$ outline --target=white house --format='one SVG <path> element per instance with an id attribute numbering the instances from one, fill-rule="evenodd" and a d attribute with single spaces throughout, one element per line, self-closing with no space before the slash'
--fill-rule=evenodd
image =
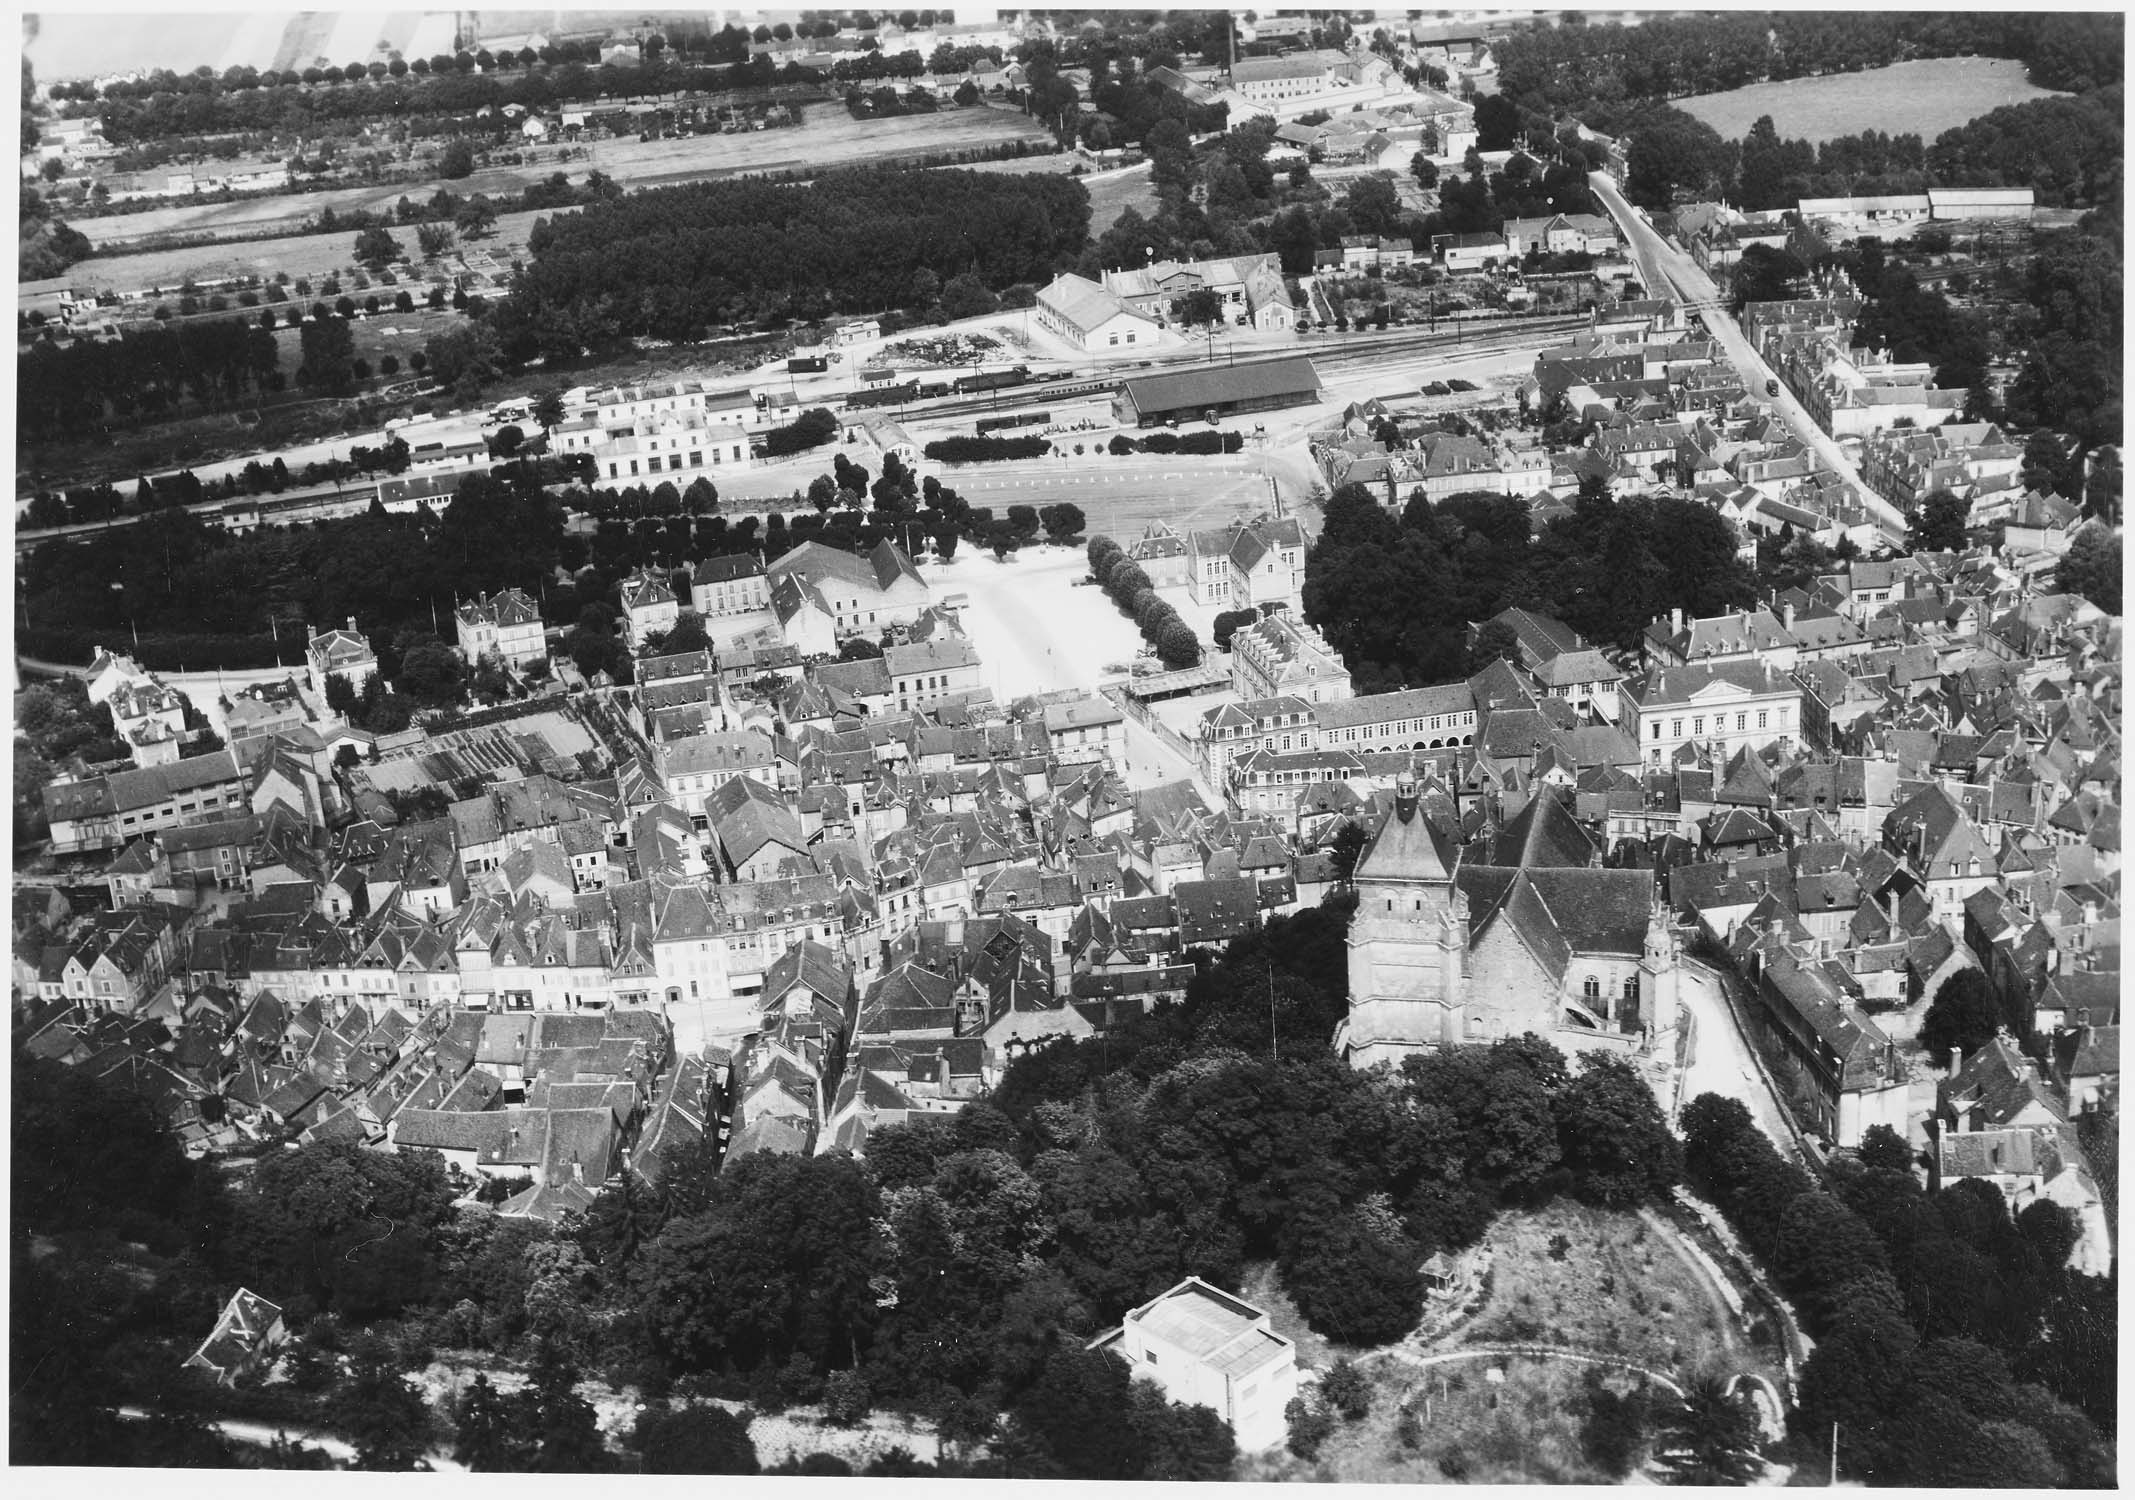
<path id="1" fill-rule="evenodd" d="M 1126 1314 L 1122 1326 L 1098 1337 L 1089 1347 L 1110 1349 L 1127 1362 L 1134 1375 L 1157 1382 L 1172 1402 L 1208 1406 L 1226 1422 L 1241 1452 L 1259 1452 L 1275 1446 L 1286 1439 L 1285 1407 L 1299 1392 L 1295 1344 L 1272 1329 L 1268 1313 L 1197 1278 L 1191 1277 Z"/>
<path id="2" fill-rule="evenodd" d="M 641 649 L 650 637 L 673 630 L 679 611 L 679 601 L 671 584 L 664 574 L 650 570 L 643 570 L 622 581 L 620 595 L 626 618 L 626 638 L 632 650 Z"/>
<path id="3" fill-rule="evenodd" d="M 1746 746 L 1754 750 L 1799 737 L 1801 688 L 1792 678 L 1756 661 L 1728 661 L 1675 667 L 1653 667 L 1643 680 L 1620 687 L 1624 726 L 1651 765 L 1668 765 L 1686 742 L 1708 745 L 1723 756 Z"/>
<path id="4" fill-rule="evenodd" d="M 516 667 L 546 656 L 545 634 L 535 602 L 520 589 L 509 588 L 493 596 L 485 594 L 463 604 L 455 612 L 457 643 L 462 654 L 471 664 L 492 653 L 509 666 Z"/>
<path id="5" fill-rule="evenodd" d="M 1078 764 L 1100 759 L 1124 766 L 1124 717 L 1118 708 L 1103 698 L 1093 696 L 1066 703 L 1050 704 L 1044 710 L 1044 722 L 1055 757 L 1063 764 Z"/>
<path id="6" fill-rule="evenodd" d="M 340 676 L 360 692 L 366 680 L 377 672 L 377 660 L 366 638 L 357 632 L 355 619 L 350 617 L 344 630 L 329 630 L 309 638 L 307 646 L 308 683 L 314 693 L 324 696 L 326 679 Z"/>
<path id="7" fill-rule="evenodd" d="M 1127 307 L 1118 296 L 1096 283 L 1071 273 L 1063 273 L 1038 293 L 1036 306 L 1039 325 L 1084 350 L 1148 347 L 1158 342 L 1159 330 L 1156 320 Z"/>
<path id="8" fill-rule="evenodd" d="M 762 558 L 755 554 L 733 554 L 707 559 L 697 565 L 692 578 L 692 598 L 694 607 L 700 616 L 709 619 L 756 613 L 770 609 L 769 587 Z"/>

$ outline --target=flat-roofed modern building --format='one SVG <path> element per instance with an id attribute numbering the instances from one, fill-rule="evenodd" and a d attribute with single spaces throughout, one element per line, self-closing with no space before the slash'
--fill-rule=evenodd
<path id="1" fill-rule="evenodd" d="M 1135 1375 L 1156 1381 L 1172 1402 L 1203 1405 L 1215 1411 L 1231 1428 L 1240 1451 L 1259 1452 L 1286 1440 L 1285 1409 L 1298 1390 L 1295 1344 L 1273 1330 L 1268 1313 L 1197 1278 L 1192 1276 L 1126 1314 L 1121 1326 L 1098 1337 L 1089 1347 L 1110 1349 L 1126 1361 Z"/>

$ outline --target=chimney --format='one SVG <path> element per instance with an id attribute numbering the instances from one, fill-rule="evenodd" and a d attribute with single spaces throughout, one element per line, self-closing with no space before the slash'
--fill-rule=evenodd
<path id="1" fill-rule="evenodd" d="M 1671 634 L 1681 634 L 1684 624 L 1683 610 L 1679 607 L 1673 607 L 1670 613 L 1670 622 Z"/>
<path id="2" fill-rule="evenodd" d="M 347 619 L 347 628 L 350 633 L 355 633 L 357 629 L 357 625 L 356 618 L 352 616 Z"/>
<path id="3" fill-rule="evenodd" d="M 1783 606 L 1782 620 L 1785 628 L 1791 633 L 1794 628 L 1796 616 L 1796 605 L 1790 601 Z"/>

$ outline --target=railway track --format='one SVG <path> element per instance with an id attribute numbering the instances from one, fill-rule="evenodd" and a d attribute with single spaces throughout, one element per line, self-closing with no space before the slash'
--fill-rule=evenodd
<path id="1" fill-rule="evenodd" d="M 1541 343 L 1565 336 L 1588 323 L 1584 315 L 1465 320 L 1442 329 L 1408 331 L 1384 336 L 1337 335 L 1299 350 L 1323 370 L 1348 371 L 1397 358 L 1442 349 L 1468 355 L 1498 353 L 1527 342 Z M 1188 368 L 1200 362 L 1190 351 L 1137 368 L 1101 375 L 1079 372 L 1033 379 L 1017 386 L 896 405 L 841 409 L 840 419 L 851 424 L 872 413 L 936 421 L 985 415 L 1095 397 L 1108 397 L 1124 380 L 1141 374 Z M 367 507 L 377 491 L 374 483 L 357 486 L 319 486 L 256 498 L 261 525 L 354 514 Z M 91 536 L 135 523 L 140 515 L 121 515 L 104 520 L 16 534 L 16 556 L 23 559 L 44 542 Z M 217 516 L 233 501 L 217 499 L 183 507 L 194 515 Z M 1253 359 L 1275 357 L 1281 350 L 1252 355 Z"/>

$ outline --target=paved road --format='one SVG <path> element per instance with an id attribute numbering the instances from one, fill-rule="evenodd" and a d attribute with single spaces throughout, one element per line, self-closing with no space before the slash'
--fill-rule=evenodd
<path id="1" fill-rule="evenodd" d="M 1652 292 L 1671 295 L 1699 313 L 1707 328 L 1754 393 L 1778 377 L 1753 349 L 1708 275 L 1685 254 L 1671 247 L 1625 199 L 1605 172 L 1590 174 L 1590 184 L 1628 240 L 1642 277 Z M 1776 396 L 1765 397 L 1799 438 L 1816 452 L 1824 465 L 1855 487 L 1872 516 L 1893 540 L 1903 540 L 1908 529 L 1904 514 L 1870 488 L 1842 447 L 1824 431 L 1781 382 Z"/>
<path id="2" fill-rule="evenodd" d="M 1272 498 L 1258 458 L 1250 455 L 1219 458 L 1170 457 L 1153 460 L 1094 455 L 958 467 L 927 465 L 927 470 L 975 507 L 989 507 L 1001 515 L 1009 505 L 1072 502 L 1084 511 L 1088 530 L 1124 540 L 1140 535 L 1151 521 L 1162 519 L 1177 528 L 1219 526 L 1235 515 L 1271 509 Z M 795 491 L 829 466 L 827 457 L 805 467 L 771 474 L 745 474 L 718 481 L 722 512 L 730 514 L 754 503 L 782 509 Z"/>
<path id="3" fill-rule="evenodd" d="M 1680 993 L 1683 1006 L 1694 1014 L 1696 1027 L 1695 1054 L 1684 1076 L 1683 1098 L 1686 1103 L 1706 1091 L 1742 1101 L 1750 1110 L 1753 1118 L 1783 1155 L 1791 1155 L 1794 1147 L 1779 1104 L 1763 1081 L 1751 1048 L 1719 989 L 1719 978 L 1703 966 L 1682 965 Z"/>
<path id="4" fill-rule="evenodd" d="M 319 1429 L 286 1426 L 245 1419 L 209 1419 L 207 1425 L 224 1437 L 253 1446 L 270 1447 L 280 1438 L 317 1448 L 340 1464 L 353 1463 L 357 1451 L 346 1439 Z M 466 1469 L 442 1450 L 434 1450 L 425 1455 L 425 1461 L 434 1471 L 464 1473 Z M 123 1406 L 117 1409 L 119 1417 L 129 1420 L 145 1420 L 149 1414 L 139 1407 Z"/>
<path id="5" fill-rule="evenodd" d="M 1777 1081 L 1742 1029 L 1740 988 L 1736 985 L 1731 998 L 1728 977 L 1700 961 L 1686 959 L 1681 966 L 1683 1004 L 1695 1012 L 1698 1026 L 1697 1054 L 1685 1079 L 1683 1099 L 1687 1102 L 1706 1090 L 1743 1101 L 1757 1125 L 1771 1139 L 1783 1157 L 1809 1165 L 1795 1123 L 1781 1102 Z"/>

